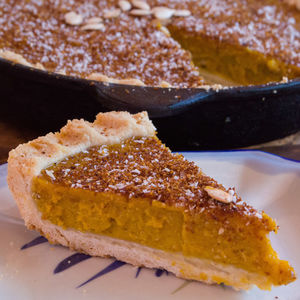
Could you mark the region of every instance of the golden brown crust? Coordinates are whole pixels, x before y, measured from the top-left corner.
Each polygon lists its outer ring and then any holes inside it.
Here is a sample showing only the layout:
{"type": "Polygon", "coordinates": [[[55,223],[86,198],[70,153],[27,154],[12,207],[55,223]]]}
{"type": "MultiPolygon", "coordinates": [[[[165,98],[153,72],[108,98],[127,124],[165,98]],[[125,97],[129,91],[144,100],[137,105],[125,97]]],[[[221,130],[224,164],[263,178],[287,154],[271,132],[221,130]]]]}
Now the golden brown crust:
{"type": "Polygon", "coordinates": [[[144,86],[145,84],[141,80],[137,79],[133,79],[131,78],[127,79],[123,79],[119,80],[114,78],[109,77],[99,73],[91,73],[87,78],[87,79],[92,80],[103,82],[115,83],[119,84],[123,84],[139,86],[144,86]]]}
{"type": "Polygon", "coordinates": [[[41,63],[32,64],[26,60],[23,56],[12,51],[5,50],[1,50],[0,48],[0,57],[10,61],[30,67],[36,68],[41,70],[45,70],[45,69],[41,63]]]}

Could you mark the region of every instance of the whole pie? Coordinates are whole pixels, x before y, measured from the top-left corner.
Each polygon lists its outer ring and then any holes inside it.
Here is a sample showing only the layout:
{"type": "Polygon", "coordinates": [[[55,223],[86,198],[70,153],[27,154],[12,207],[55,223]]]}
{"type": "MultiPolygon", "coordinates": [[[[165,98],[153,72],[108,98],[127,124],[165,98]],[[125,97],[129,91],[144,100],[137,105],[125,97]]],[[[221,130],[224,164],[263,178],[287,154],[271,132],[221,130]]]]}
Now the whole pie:
{"type": "Polygon", "coordinates": [[[258,211],[241,200],[233,188],[227,189],[210,177],[206,175],[192,162],[185,160],[183,156],[171,152],[156,136],[154,127],[145,113],[131,115],[125,112],[99,113],[93,124],[80,119],[71,121],[59,132],[50,134],[19,146],[10,152],[8,163],[8,184],[28,228],[37,230],[52,243],[63,245],[84,253],[97,256],[111,256],[133,265],[154,268],[164,268],[179,277],[211,283],[222,283],[232,286],[236,289],[248,289],[253,285],[265,289],[290,283],[296,279],[294,271],[287,261],[281,260],[272,248],[268,235],[271,231],[277,232],[277,225],[266,213],[258,211]]]}
{"type": "Polygon", "coordinates": [[[258,84],[273,81],[281,81],[283,77],[290,79],[300,77],[300,0],[188,0],[184,1],[170,0],[63,0],[35,1],[21,0],[17,1],[3,0],[0,4],[0,55],[4,58],[30,66],[58,73],[96,80],[137,85],[187,87],[197,87],[213,82],[222,82],[228,84],[258,84]]]}

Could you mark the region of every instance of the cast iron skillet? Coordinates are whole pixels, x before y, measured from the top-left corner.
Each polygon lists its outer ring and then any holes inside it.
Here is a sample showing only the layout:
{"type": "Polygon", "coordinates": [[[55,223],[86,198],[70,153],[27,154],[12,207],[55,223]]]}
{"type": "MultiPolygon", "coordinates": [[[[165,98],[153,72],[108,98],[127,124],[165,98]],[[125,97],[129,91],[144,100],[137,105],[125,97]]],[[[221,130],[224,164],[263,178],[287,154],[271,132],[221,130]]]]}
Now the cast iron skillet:
{"type": "Polygon", "coordinates": [[[300,79],[285,83],[245,87],[236,87],[220,91],[197,89],[186,89],[143,87],[103,83],[51,73],[31,68],[0,59],[1,109],[0,117],[10,118],[24,126],[34,126],[44,132],[57,130],[66,123],[66,119],[77,118],[84,118],[92,121],[99,111],[120,110],[126,110],[132,113],[147,110],[157,128],[159,136],[164,142],[174,150],[221,149],[240,147],[261,143],[286,136],[300,130],[300,79]]]}

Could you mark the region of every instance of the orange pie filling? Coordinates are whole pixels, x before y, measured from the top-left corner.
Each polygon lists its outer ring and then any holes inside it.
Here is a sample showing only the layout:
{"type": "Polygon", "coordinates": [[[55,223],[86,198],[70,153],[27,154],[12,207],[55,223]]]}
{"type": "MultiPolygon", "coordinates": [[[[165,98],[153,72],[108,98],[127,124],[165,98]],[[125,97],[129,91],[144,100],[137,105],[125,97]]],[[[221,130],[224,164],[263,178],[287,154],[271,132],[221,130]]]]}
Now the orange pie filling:
{"type": "MultiPolygon", "coordinates": [[[[33,180],[32,189],[33,198],[43,218],[65,229],[71,229],[128,241],[172,253],[181,253],[186,257],[204,259],[224,265],[230,265],[268,278],[261,288],[268,289],[272,285],[286,284],[296,279],[294,271],[287,261],[280,260],[272,248],[267,235],[271,231],[277,232],[277,227],[274,221],[264,213],[259,212],[241,201],[232,190],[226,190],[233,195],[234,201],[230,203],[223,203],[214,199],[206,192],[205,187],[226,191],[224,187],[211,178],[202,173],[194,163],[186,161],[181,155],[172,153],[155,137],[129,139],[118,145],[96,146],[69,157],[45,169],[33,180]]],[[[217,283],[226,282],[225,278],[213,278],[217,283]]],[[[200,274],[198,279],[205,279],[205,274],[200,274]]]]}
{"type": "Polygon", "coordinates": [[[193,58],[193,62],[200,70],[205,72],[203,75],[211,74],[216,76],[217,78],[224,79],[234,84],[248,85],[251,84],[265,84],[271,82],[279,82],[285,77],[292,79],[300,76],[300,68],[295,65],[288,64],[283,61],[259,52],[238,44],[227,42],[221,42],[215,38],[193,33],[186,32],[185,30],[179,30],[174,26],[170,25],[169,28],[172,37],[179,42],[181,46],[191,52],[193,58]]]}

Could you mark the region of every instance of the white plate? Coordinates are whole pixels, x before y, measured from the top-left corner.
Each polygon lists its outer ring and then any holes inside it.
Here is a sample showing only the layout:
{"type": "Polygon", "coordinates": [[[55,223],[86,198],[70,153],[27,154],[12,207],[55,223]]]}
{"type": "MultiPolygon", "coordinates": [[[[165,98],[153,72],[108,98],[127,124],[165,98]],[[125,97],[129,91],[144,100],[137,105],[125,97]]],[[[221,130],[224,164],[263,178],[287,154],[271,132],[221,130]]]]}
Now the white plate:
{"type": "MultiPolygon", "coordinates": [[[[172,275],[143,268],[136,279],[137,268],[129,265],[125,265],[96,279],[81,287],[76,287],[111,264],[118,265],[113,259],[95,258],[90,258],[75,265],[62,272],[54,274],[54,270],[61,261],[75,253],[61,246],[51,246],[46,242],[20,251],[21,246],[39,236],[36,232],[29,231],[24,226],[6,184],[6,165],[2,165],[0,170],[0,299],[23,299],[131,299],[223,299],[278,299],[300,299],[300,285],[298,280],[289,285],[275,288],[270,292],[259,290],[255,288],[248,292],[237,292],[228,287],[206,285],[201,283],[182,280],[172,275]]],[[[299,274],[300,270],[300,168],[300,163],[290,161],[261,152],[253,151],[236,151],[234,152],[198,152],[184,153],[185,157],[196,162],[205,173],[214,177],[226,186],[236,186],[239,194],[249,203],[257,208],[264,210],[279,222],[280,226],[279,234],[271,236],[273,245],[283,259],[289,260],[299,274]]]]}

